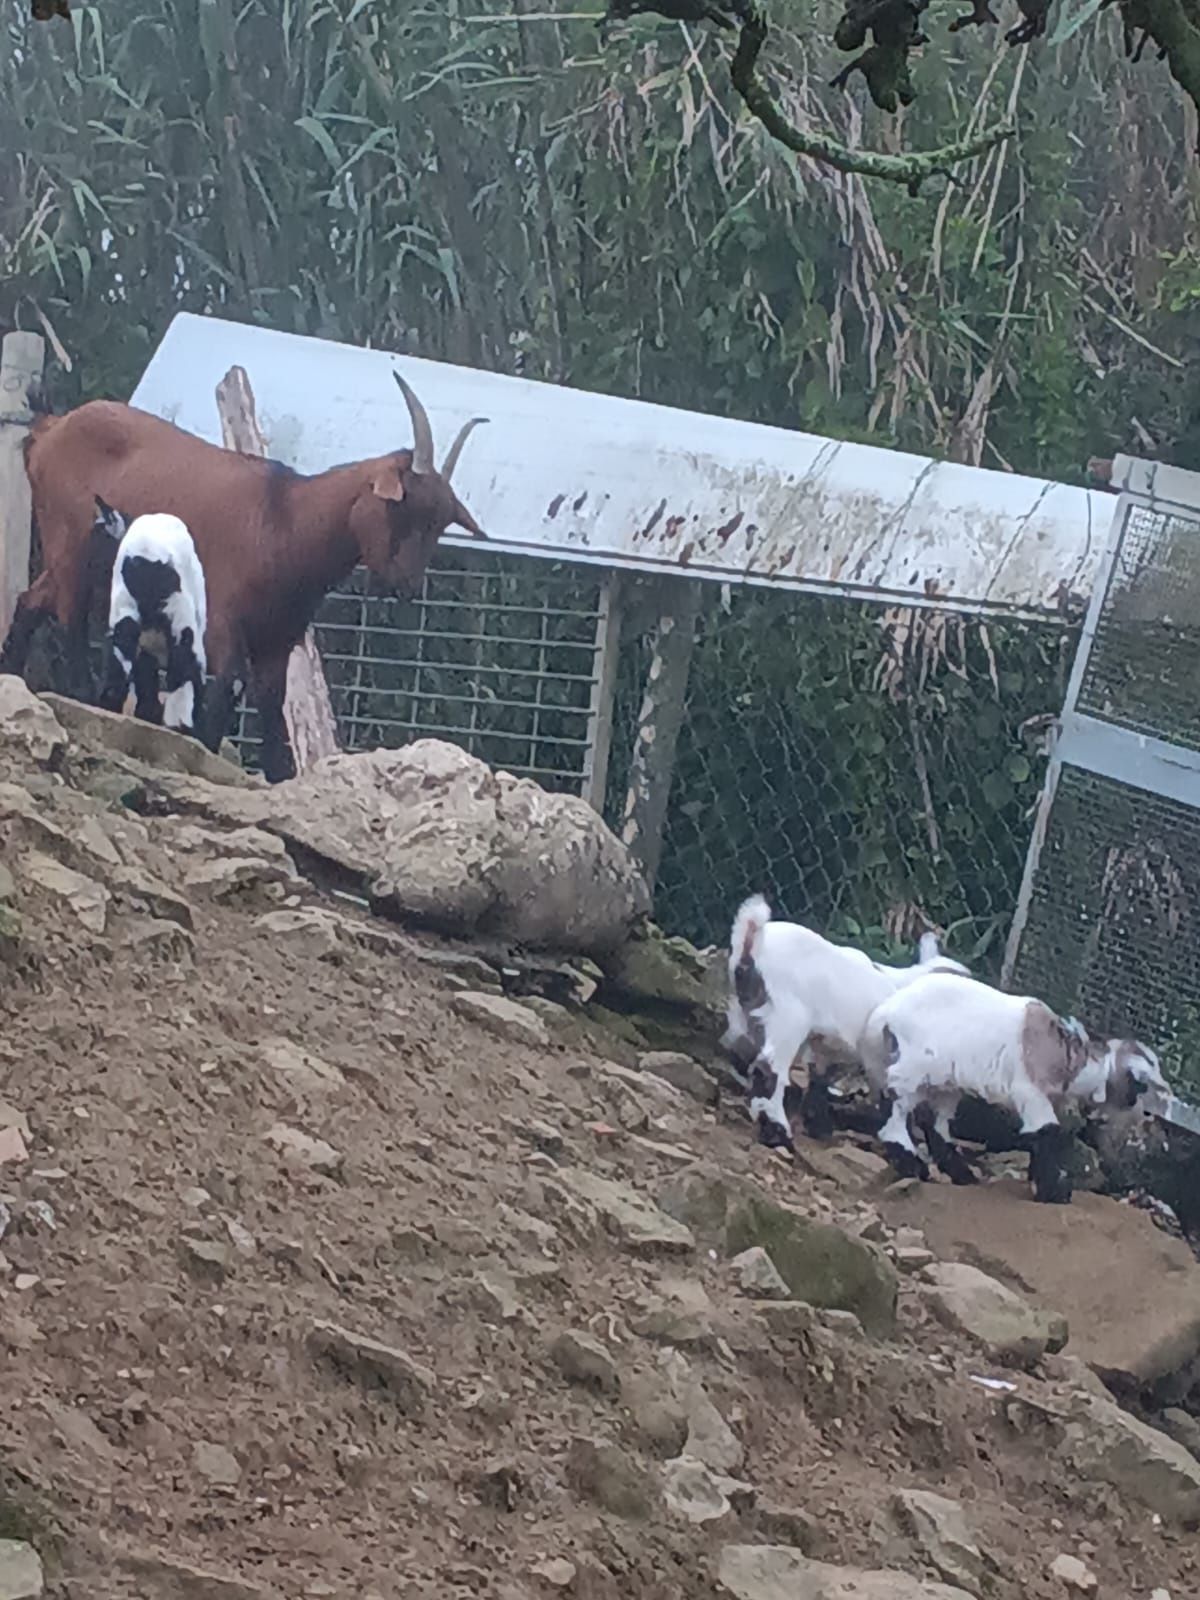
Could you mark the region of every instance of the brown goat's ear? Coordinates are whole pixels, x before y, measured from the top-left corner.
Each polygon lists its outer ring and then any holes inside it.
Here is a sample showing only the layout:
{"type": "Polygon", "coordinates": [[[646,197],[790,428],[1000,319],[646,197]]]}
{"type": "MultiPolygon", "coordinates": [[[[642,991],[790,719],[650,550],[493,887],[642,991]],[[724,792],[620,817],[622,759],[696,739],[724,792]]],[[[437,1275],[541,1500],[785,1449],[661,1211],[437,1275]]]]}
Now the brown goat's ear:
{"type": "Polygon", "coordinates": [[[403,480],[398,466],[394,459],[389,458],[380,464],[371,486],[374,494],[379,498],[387,501],[400,502],[405,499],[405,490],[403,480]]]}

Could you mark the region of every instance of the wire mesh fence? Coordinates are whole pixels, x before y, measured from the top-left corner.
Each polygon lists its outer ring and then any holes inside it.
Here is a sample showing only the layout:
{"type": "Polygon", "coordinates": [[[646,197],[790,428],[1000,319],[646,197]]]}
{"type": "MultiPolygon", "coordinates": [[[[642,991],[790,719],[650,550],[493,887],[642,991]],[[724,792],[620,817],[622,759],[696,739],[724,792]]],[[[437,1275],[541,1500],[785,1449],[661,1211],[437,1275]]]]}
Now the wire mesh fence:
{"type": "MultiPolygon", "coordinates": [[[[736,903],[754,889],[767,893],[777,910],[888,958],[905,952],[928,924],[944,928],[948,945],[984,974],[996,972],[1015,901],[1044,767],[1039,729],[1061,703],[1076,635],[1069,626],[985,622],[947,611],[892,608],[821,597],[705,585],[655,889],[660,923],[702,944],[724,942],[736,903]]],[[[599,718],[607,575],[601,568],[444,551],[415,602],[370,597],[362,574],[325,604],[317,631],[343,745],[349,749],[400,744],[421,736],[448,737],[489,762],[578,794],[587,788],[599,718]]],[[[604,815],[619,830],[639,703],[652,651],[651,614],[629,611],[617,658],[604,815]]],[[[252,762],[256,727],[249,711],[239,738],[252,762]]]]}
{"type": "MultiPolygon", "coordinates": [[[[1066,626],[985,622],[945,611],[896,608],[797,594],[708,586],[692,658],[655,898],[659,922],[701,943],[724,943],[735,906],[748,892],[764,891],[778,913],[858,943],[882,959],[905,953],[928,924],[944,928],[949,947],[984,975],[997,973],[1021,878],[1031,821],[1044,773],[1043,724],[1061,703],[1077,631],[1066,626]]],[[[619,815],[649,647],[645,637],[622,653],[607,807],[610,819],[619,815]]]]}
{"type": "Polygon", "coordinates": [[[1110,1036],[1138,1035],[1155,1047],[1174,1086],[1194,1097],[1200,1085],[1200,699],[1200,503],[1194,517],[1167,511],[1134,496],[1128,504],[1109,570],[1100,576],[1101,593],[1091,639],[1085,637],[1078,695],[1067,700],[1059,773],[1042,846],[1036,852],[1027,915],[1019,922],[1012,984],[1042,994],[1060,1009],[1077,1013],[1089,1028],[1110,1036]]]}

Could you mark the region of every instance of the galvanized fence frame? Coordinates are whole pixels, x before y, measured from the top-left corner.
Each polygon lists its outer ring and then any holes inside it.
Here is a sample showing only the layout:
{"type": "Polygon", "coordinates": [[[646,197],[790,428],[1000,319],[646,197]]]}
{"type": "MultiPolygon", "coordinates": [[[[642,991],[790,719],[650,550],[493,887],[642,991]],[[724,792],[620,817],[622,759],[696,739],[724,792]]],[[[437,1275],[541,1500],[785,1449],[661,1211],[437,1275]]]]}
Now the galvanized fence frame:
{"type": "MultiPolygon", "coordinates": [[[[1200,579],[1200,475],[1131,458],[1117,458],[1113,475],[1120,487],[1106,549],[1087,612],[1049,759],[1003,963],[1001,984],[1043,994],[1062,1010],[1076,1010],[1089,1024],[1122,1034],[1158,1017],[1162,1033],[1149,1039],[1180,1077],[1196,1082],[1200,1055],[1168,1018],[1191,1002],[1179,975],[1200,972],[1200,905],[1192,915],[1193,885],[1185,883],[1175,864],[1181,838],[1200,842],[1200,693],[1191,716],[1169,708],[1169,674],[1182,659],[1190,617],[1173,618],[1160,601],[1175,577],[1200,579]],[[1167,630],[1167,650],[1156,654],[1152,638],[1129,650],[1136,627],[1167,630]],[[1156,905],[1155,871],[1169,879],[1173,901],[1165,915],[1156,905]],[[1091,876],[1063,865],[1069,855],[1080,861],[1091,848],[1091,876]],[[1115,915],[1112,883],[1124,867],[1126,879],[1115,915]],[[1147,574],[1158,580],[1147,597],[1147,574]],[[1135,599],[1147,613],[1138,622],[1135,599]]],[[[1173,1098],[1159,1112],[1178,1125],[1200,1132],[1200,1113],[1173,1098]]]]}

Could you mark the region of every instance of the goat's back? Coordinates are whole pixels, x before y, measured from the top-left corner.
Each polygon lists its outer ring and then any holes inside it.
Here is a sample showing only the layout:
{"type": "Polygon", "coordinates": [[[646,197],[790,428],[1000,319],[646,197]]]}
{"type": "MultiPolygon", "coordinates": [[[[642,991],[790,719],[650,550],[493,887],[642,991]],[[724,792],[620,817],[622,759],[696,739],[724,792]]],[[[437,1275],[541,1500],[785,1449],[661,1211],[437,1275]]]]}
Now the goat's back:
{"type": "Polygon", "coordinates": [[[292,472],[278,463],[223,449],[149,413],[119,402],[97,399],[57,418],[31,436],[26,462],[46,562],[51,564],[60,550],[80,546],[89,537],[97,494],[121,511],[128,523],[146,513],[169,512],[186,523],[205,564],[232,534],[253,544],[275,524],[271,512],[292,472]]]}

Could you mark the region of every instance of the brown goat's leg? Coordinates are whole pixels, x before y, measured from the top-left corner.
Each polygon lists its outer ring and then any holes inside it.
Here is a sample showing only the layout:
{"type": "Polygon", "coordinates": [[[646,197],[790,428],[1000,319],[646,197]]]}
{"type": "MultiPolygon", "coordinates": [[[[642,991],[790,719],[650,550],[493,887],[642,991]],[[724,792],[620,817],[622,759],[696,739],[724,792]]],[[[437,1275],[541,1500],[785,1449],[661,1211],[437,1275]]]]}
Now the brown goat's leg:
{"type": "Polygon", "coordinates": [[[55,611],[53,585],[48,571],[43,571],[31,587],[18,597],[13,618],[0,655],[0,673],[22,676],[26,667],[29,650],[36,632],[43,620],[55,611]]]}
{"type": "Polygon", "coordinates": [[[281,657],[253,663],[253,688],[261,725],[261,769],[266,780],[272,784],[294,777],[296,770],[288,739],[284,711],[289,651],[284,651],[281,657]]]}

